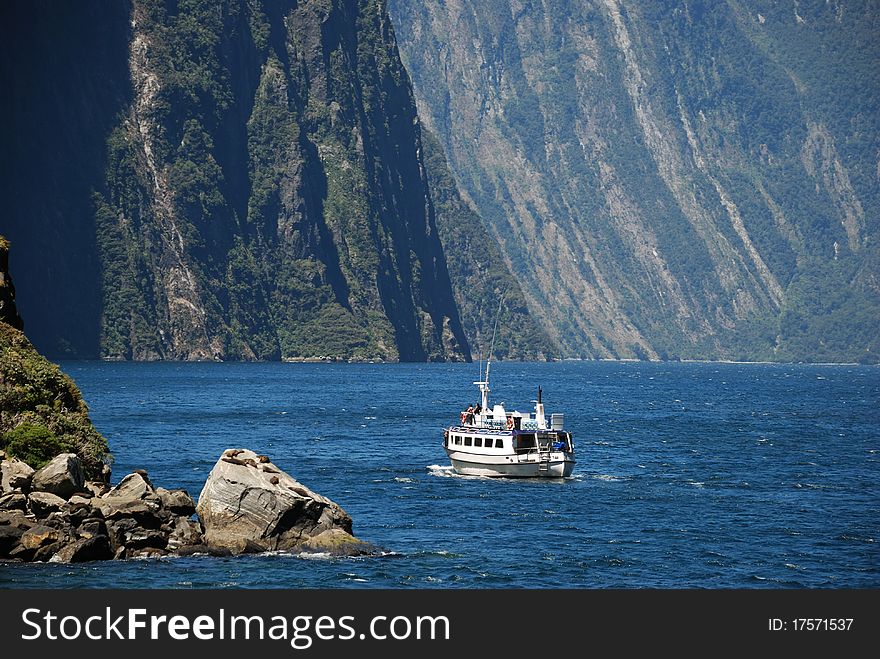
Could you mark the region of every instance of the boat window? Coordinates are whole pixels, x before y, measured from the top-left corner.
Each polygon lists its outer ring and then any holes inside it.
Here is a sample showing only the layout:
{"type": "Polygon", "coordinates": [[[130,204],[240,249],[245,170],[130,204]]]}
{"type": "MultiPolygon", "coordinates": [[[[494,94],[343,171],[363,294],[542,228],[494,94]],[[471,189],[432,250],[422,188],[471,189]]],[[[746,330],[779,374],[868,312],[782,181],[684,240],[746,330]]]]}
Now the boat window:
{"type": "Polygon", "coordinates": [[[482,447],[482,438],[478,437],[474,439],[474,446],[477,447],[482,447]]]}
{"type": "Polygon", "coordinates": [[[528,452],[536,447],[536,436],[533,434],[519,434],[514,439],[514,448],[517,453],[523,453],[528,452]]]}
{"type": "Polygon", "coordinates": [[[472,444],[472,438],[470,437],[465,437],[464,440],[464,446],[471,446],[472,444]]]}
{"type": "Polygon", "coordinates": [[[461,437],[459,436],[454,436],[454,444],[457,445],[461,445],[461,437]]]}
{"type": "Polygon", "coordinates": [[[497,438],[495,444],[496,448],[502,448],[504,447],[504,443],[502,438],[497,438]]]}

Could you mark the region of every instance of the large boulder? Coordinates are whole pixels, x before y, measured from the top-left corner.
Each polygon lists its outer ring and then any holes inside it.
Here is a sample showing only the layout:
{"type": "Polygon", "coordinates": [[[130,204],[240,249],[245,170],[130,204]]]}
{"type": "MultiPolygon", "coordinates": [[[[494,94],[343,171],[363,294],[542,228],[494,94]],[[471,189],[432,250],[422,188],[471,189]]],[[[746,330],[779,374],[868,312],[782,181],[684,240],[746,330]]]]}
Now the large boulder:
{"type": "Polygon", "coordinates": [[[154,489],[148,477],[143,473],[136,472],[126,476],[113,488],[101,497],[96,497],[91,500],[91,505],[100,510],[106,519],[116,519],[124,517],[131,517],[136,519],[140,522],[152,526],[158,523],[158,517],[161,506],[160,498],[154,489]]]}
{"type": "Polygon", "coordinates": [[[63,532],[55,528],[43,525],[37,525],[24,532],[21,538],[21,543],[26,549],[35,550],[41,547],[63,540],[65,536],[63,532]]]}
{"type": "Polygon", "coordinates": [[[33,475],[31,483],[31,490],[49,492],[66,499],[75,493],[84,489],[84,476],[81,462],[75,453],[63,453],[56,456],[47,464],[33,475]]]}
{"type": "MultiPolygon", "coordinates": [[[[0,559],[11,557],[22,549],[20,543],[22,535],[37,524],[25,516],[22,512],[16,510],[14,511],[0,511],[0,559]]],[[[20,560],[27,560],[26,556],[20,560]]]]}
{"type": "Polygon", "coordinates": [[[26,511],[27,500],[24,494],[17,492],[13,492],[4,495],[0,495],[0,510],[15,510],[26,511]]]}
{"type": "MultiPolygon", "coordinates": [[[[265,456],[259,456],[250,450],[230,449],[225,451],[212,470],[200,495],[196,511],[202,523],[205,542],[209,547],[228,550],[237,553],[276,550],[302,550],[305,542],[311,538],[335,528],[355,545],[359,542],[351,535],[352,519],[339,505],[311,490],[277,467],[265,456]]],[[[342,545],[337,534],[334,546],[342,545]]],[[[364,554],[368,545],[364,544],[364,554]]]]}
{"type": "Polygon", "coordinates": [[[36,517],[40,518],[48,516],[50,513],[58,511],[66,504],[65,500],[58,496],[49,492],[32,492],[28,498],[28,506],[36,517]]]}
{"type": "Polygon", "coordinates": [[[22,491],[27,492],[30,487],[34,473],[34,469],[24,462],[16,458],[8,458],[0,461],[0,492],[7,493],[15,491],[22,491]]]}

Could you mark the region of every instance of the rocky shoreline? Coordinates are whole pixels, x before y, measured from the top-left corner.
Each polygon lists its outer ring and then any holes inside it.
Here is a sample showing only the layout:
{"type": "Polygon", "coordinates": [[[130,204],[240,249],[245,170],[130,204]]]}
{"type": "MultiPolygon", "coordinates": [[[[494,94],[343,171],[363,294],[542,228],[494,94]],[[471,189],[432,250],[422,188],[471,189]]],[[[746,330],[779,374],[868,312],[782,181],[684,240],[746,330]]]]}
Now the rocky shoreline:
{"type": "Polygon", "coordinates": [[[362,555],[376,553],[376,547],[352,536],[352,518],[336,503],[310,490],[273,464],[269,458],[244,449],[229,449],[220,456],[199,497],[198,506],[185,490],[154,487],[146,471],[137,470],[110,487],[108,468],[103,481],[85,481],[81,460],[73,453],[59,454],[38,471],[20,460],[0,451],[0,562],[75,562],[200,554],[227,555],[278,550],[296,552],[326,552],[336,555],[362,555]]]}

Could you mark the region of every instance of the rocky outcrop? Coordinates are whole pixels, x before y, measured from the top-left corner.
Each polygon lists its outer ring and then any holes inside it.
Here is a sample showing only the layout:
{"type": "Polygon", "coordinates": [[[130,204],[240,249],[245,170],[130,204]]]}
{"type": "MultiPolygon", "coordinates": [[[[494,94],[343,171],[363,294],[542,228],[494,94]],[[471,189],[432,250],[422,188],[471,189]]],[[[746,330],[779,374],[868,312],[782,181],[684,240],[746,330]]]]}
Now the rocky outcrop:
{"type": "MultiPolygon", "coordinates": [[[[143,469],[130,474],[109,490],[102,482],[83,482],[68,496],[26,487],[53,487],[56,492],[69,492],[70,476],[81,469],[77,457],[63,454],[52,460],[38,480],[26,480],[0,494],[0,561],[74,562],[201,553],[224,555],[279,550],[340,555],[364,555],[378,552],[376,547],[352,536],[352,519],[339,505],[304,486],[272,463],[268,458],[247,450],[229,449],[221,456],[208,478],[200,496],[198,509],[186,490],[155,487],[143,469]]],[[[11,473],[12,458],[0,461],[5,473],[11,473]]]]}
{"type": "MultiPolygon", "coordinates": [[[[114,487],[100,495],[95,493],[107,489],[101,482],[81,482],[82,468],[76,455],[63,453],[34,475],[30,491],[19,484],[0,496],[0,560],[71,562],[216,551],[204,545],[200,525],[193,517],[196,505],[185,491],[154,488],[145,471],[129,474],[114,487]]],[[[7,474],[13,460],[3,460],[1,466],[7,474]]]]}
{"type": "MultiPolygon", "coordinates": [[[[26,462],[33,468],[43,467],[47,461],[59,453],[76,454],[83,473],[78,476],[69,474],[70,485],[81,485],[83,476],[94,479],[106,478],[108,450],[106,439],[94,428],[88,414],[88,408],[74,382],[55,365],[38,353],[23,332],[5,322],[0,322],[0,448],[7,454],[26,462]]],[[[19,463],[13,462],[5,466],[2,478],[2,488],[10,488],[9,479],[28,479],[19,463]]],[[[51,478],[66,478],[58,474],[51,478]]],[[[12,488],[23,486],[15,483],[12,488]]],[[[61,495],[69,496],[67,491],[61,495]]]]}
{"type": "Polygon", "coordinates": [[[373,552],[373,546],[352,537],[352,518],[336,503],[314,492],[274,465],[269,458],[244,449],[230,449],[225,451],[212,470],[199,497],[197,512],[204,528],[205,541],[209,546],[229,550],[235,553],[275,550],[326,551],[339,554],[359,554],[373,552]]]}
{"type": "Polygon", "coordinates": [[[519,283],[510,270],[497,243],[487,230],[482,219],[462,197],[449,170],[442,148],[433,133],[425,129],[422,134],[425,164],[437,217],[437,227],[446,257],[453,290],[465,333],[474,355],[486,356],[491,348],[493,359],[527,360],[532,359],[544,360],[560,356],[559,346],[551,340],[537,319],[530,313],[524,301],[525,297],[519,283]]]}

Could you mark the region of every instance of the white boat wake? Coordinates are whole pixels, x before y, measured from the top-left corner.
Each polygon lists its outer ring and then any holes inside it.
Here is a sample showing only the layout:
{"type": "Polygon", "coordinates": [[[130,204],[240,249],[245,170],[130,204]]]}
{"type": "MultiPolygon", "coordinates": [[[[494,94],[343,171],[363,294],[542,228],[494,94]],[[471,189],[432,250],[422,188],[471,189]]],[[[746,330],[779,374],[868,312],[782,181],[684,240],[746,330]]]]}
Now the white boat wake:
{"type": "Polygon", "coordinates": [[[473,480],[485,480],[491,478],[486,476],[466,475],[458,474],[451,465],[438,465],[437,464],[425,466],[429,474],[436,477],[447,478],[455,478],[473,480]]]}

